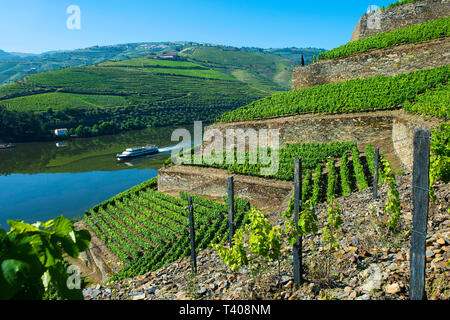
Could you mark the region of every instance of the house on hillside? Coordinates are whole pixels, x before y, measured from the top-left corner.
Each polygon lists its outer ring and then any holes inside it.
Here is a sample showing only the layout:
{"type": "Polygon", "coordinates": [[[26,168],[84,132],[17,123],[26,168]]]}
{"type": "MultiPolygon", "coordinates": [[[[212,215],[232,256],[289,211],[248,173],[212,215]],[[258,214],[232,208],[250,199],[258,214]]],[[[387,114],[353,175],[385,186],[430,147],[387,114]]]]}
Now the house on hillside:
{"type": "Polygon", "coordinates": [[[58,136],[63,136],[67,134],[68,130],[67,128],[63,128],[61,129],[56,129],[54,132],[55,135],[58,136]]]}
{"type": "Polygon", "coordinates": [[[146,56],[145,57],[145,58],[150,59],[154,59],[158,56],[155,54],[150,54],[146,56]]]}
{"type": "Polygon", "coordinates": [[[165,53],[160,56],[160,57],[164,59],[175,59],[177,57],[177,53],[165,53]]]}

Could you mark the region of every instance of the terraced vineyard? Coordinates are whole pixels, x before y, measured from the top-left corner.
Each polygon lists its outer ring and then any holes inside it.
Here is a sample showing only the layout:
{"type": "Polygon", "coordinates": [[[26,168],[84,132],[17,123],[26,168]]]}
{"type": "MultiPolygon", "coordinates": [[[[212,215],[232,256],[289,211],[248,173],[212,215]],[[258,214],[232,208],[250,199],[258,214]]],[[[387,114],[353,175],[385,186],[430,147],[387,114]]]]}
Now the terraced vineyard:
{"type": "MultiPolygon", "coordinates": [[[[448,83],[449,65],[441,67],[402,74],[395,76],[380,76],[364,79],[355,79],[342,82],[321,85],[273,95],[251,103],[235,110],[225,113],[218,121],[225,122],[242,121],[309,113],[361,112],[371,110],[397,109],[409,102],[420,101],[421,95],[427,91],[440,87],[448,83]]],[[[440,115],[441,104],[432,104],[426,114],[440,115]]]]}
{"type": "Polygon", "coordinates": [[[319,53],[319,59],[334,59],[349,56],[361,52],[365,52],[372,49],[381,49],[390,47],[401,44],[418,43],[426,41],[450,36],[450,17],[446,17],[428,22],[407,27],[383,33],[378,34],[374,36],[364,38],[325,52],[319,53]]]}
{"type": "MultiPolygon", "coordinates": [[[[189,194],[180,193],[180,199],[153,190],[151,183],[145,183],[95,207],[85,214],[85,220],[91,229],[124,264],[124,268],[114,275],[114,280],[136,276],[159,268],[180,258],[190,254],[189,220],[187,207],[189,194]]],[[[196,250],[206,249],[211,243],[218,243],[226,240],[228,236],[227,204],[217,202],[199,197],[193,196],[196,237],[196,250]]],[[[236,214],[235,219],[237,228],[246,223],[247,219],[246,211],[250,208],[247,200],[235,199],[236,214]]]]}
{"type": "Polygon", "coordinates": [[[450,119],[450,86],[448,83],[445,85],[440,85],[434,90],[428,90],[422,95],[418,97],[412,102],[407,100],[404,105],[404,109],[409,112],[429,116],[433,116],[437,118],[446,119],[450,119]]]}
{"type": "MultiPolygon", "coordinates": [[[[235,162],[231,165],[226,164],[227,152],[222,154],[222,164],[216,164],[203,160],[202,164],[195,164],[192,157],[191,165],[224,169],[232,173],[290,181],[294,180],[294,157],[298,156],[302,159],[303,177],[303,201],[310,199],[315,204],[344,195],[348,195],[354,191],[367,189],[372,182],[375,158],[373,145],[367,145],[363,155],[359,150],[354,142],[333,142],[329,143],[309,143],[289,144],[285,147],[279,149],[279,169],[275,175],[262,175],[261,169],[270,165],[260,163],[252,164],[249,151],[244,154],[234,151],[232,155],[235,162]],[[240,157],[245,163],[237,163],[240,157]]],[[[382,170],[379,170],[379,183],[383,182],[382,170]]],[[[172,166],[172,160],[168,159],[165,165],[172,166]]],[[[269,158],[272,151],[268,150],[269,158]]]]}
{"type": "MultiPolygon", "coordinates": [[[[375,151],[372,145],[367,145],[365,149],[365,156],[358,151],[357,146],[353,146],[350,151],[345,151],[340,159],[329,157],[325,164],[318,164],[314,170],[308,169],[304,173],[302,181],[302,202],[305,203],[309,202],[310,205],[316,205],[322,202],[328,201],[329,202],[338,197],[350,195],[352,192],[366,190],[373,181],[373,176],[375,160],[374,155],[375,151]],[[336,160],[340,160],[337,165],[336,160]]],[[[385,177],[379,164],[379,177],[378,182],[381,183],[385,181],[385,177]]],[[[294,208],[294,199],[292,198],[287,211],[292,212],[294,208]]]]}

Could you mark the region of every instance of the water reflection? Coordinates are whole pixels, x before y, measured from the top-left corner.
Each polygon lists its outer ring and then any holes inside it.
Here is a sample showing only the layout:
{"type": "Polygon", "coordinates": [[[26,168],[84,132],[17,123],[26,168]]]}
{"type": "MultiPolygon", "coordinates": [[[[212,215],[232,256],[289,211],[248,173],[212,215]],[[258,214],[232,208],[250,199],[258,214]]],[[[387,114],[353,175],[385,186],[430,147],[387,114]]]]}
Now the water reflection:
{"type": "Polygon", "coordinates": [[[27,222],[46,221],[63,213],[68,219],[82,215],[93,206],[131,187],[149,179],[157,175],[157,171],[170,155],[171,147],[175,144],[171,140],[171,135],[174,128],[159,128],[157,129],[148,129],[109,136],[53,142],[18,143],[14,149],[0,150],[0,228],[10,230],[6,223],[7,219],[19,219],[27,222]],[[123,162],[117,161],[115,155],[130,147],[151,144],[162,148],[165,152],[123,162]]]}
{"type": "MultiPolygon", "coordinates": [[[[32,174],[43,173],[70,173],[94,171],[114,171],[128,169],[128,165],[116,161],[115,155],[132,146],[154,144],[160,147],[166,147],[172,145],[171,134],[174,128],[156,128],[124,133],[116,135],[56,142],[49,142],[17,143],[15,149],[0,150],[0,175],[8,175],[16,173],[32,174]]],[[[143,169],[158,169],[170,154],[163,153],[153,157],[147,158],[148,161],[139,161],[133,167],[143,169]]]]}

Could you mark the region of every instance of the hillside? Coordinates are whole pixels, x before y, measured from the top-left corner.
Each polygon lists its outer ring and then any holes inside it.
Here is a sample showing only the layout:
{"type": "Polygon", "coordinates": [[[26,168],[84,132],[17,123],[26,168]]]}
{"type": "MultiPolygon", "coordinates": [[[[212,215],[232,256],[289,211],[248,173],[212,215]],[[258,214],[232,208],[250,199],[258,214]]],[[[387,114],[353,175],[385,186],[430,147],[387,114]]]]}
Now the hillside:
{"type": "MultiPolygon", "coordinates": [[[[392,239],[386,232],[384,223],[386,216],[382,209],[388,193],[387,184],[379,185],[380,198],[373,202],[370,189],[336,199],[343,212],[343,225],[339,240],[340,248],[332,257],[331,284],[324,267],[327,248],[319,233],[304,239],[304,255],[305,281],[301,287],[295,286],[292,272],[292,247],[285,243],[280,261],[268,262],[265,268],[256,276],[251,276],[249,268],[243,268],[237,272],[231,271],[222,261],[216,250],[210,249],[201,251],[198,255],[198,273],[192,277],[189,258],[180,259],[159,269],[133,278],[103,283],[87,288],[83,291],[85,299],[94,300],[280,300],[407,300],[409,296],[409,239],[412,215],[411,198],[411,174],[406,174],[397,178],[401,204],[404,205],[402,212],[402,231],[392,239]]],[[[438,201],[431,206],[429,228],[427,237],[426,280],[427,298],[431,300],[448,300],[450,296],[450,285],[448,279],[450,267],[448,263],[450,240],[450,220],[445,208],[448,207],[449,193],[449,185],[440,183],[435,188],[438,201]]],[[[328,208],[326,204],[317,206],[317,213],[321,227],[325,223],[328,208]]]]}
{"type": "MultiPolygon", "coordinates": [[[[0,85],[5,84],[20,79],[25,76],[30,74],[56,70],[62,68],[94,65],[100,63],[107,61],[116,61],[127,60],[135,58],[142,58],[150,54],[161,55],[165,53],[177,53],[191,47],[210,47],[219,50],[230,47],[202,44],[191,42],[148,42],[146,43],[132,43],[107,46],[97,46],[75,50],[56,51],[48,52],[37,55],[26,55],[4,52],[0,52],[0,85]]],[[[288,64],[296,63],[301,55],[304,54],[307,62],[312,61],[312,55],[316,55],[324,50],[309,48],[305,49],[293,48],[288,50],[291,52],[287,57],[284,49],[262,49],[256,48],[257,51],[265,51],[276,54],[272,55],[266,55],[272,59],[280,59],[280,56],[285,56],[292,60],[287,60],[288,64]]],[[[253,50],[248,50],[244,48],[233,48],[235,50],[240,51],[243,55],[250,54],[253,50]]],[[[236,65],[235,68],[240,68],[240,65],[236,65]]],[[[225,65],[220,67],[227,68],[225,65]]],[[[285,88],[287,83],[284,83],[285,88]]]]}
{"type": "Polygon", "coordinates": [[[182,57],[185,57],[192,61],[203,64],[215,70],[228,74],[240,81],[247,83],[252,86],[270,91],[284,90],[289,89],[290,86],[292,67],[297,64],[296,60],[281,56],[282,51],[271,53],[267,50],[257,49],[239,49],[232,47],[190,47],[185,49],[180,53],[182,57]]]}
{"type": "MultiPolygon", "coordinates": [[[[0,104],[7,112],[6,118],[14,118],[16,113],[36,118],[44,124],[40,134],[46,135],[52,128],[65,127],[75,129],[82,125],[86,128],[71,132],[81,136],[94,135],[148,127],[174,125],[191,123],[195,120],[212,121],[226,111],[231,110],[269,94],[236,80],[230,76],[191,62],[147,59],[133,59],[125,61],[104,63],[95,66],[68,68],[31,75],[20,81],[0,87],[0,104]]],[[[0,138],[7,139],[10,132],[6,127],[4,133],[0,138]]],[[[27,133],[15,135],[27,139],[27,133]]],[[[4,121],[10,123],[14,126],[14,121],[4,121]]]]}
{"type": "Polygon", "coordinates": [[[404,105],[409,106],[421,100],[432,99],[437,102],[432,104],[429,109],[423,109],[407,107],[408,111],[444,118],[449,116],[447,86],[448,86],[449,66],[443,66],[434,69],[412,72],[395,76],[378,76],[365,79],[354,79],[343,82],[325,84],[273,95],[254,102],[224,114],[219,121],[225,122],[244,121],[309,113],[317,113],[328,114],[332,113],[398,109],[404,105]]]}
{"type": "MultiPolygon", "coordinates": [[[[158,191],[168,195],[194,194],[198,197],[221,199],[227,196],[227,177],[234,176],[233,191],[235,195],[245,197],[253,207],[248,214],[249,225],[243,224],[237,232],[232,249],[212,244],[198,254],[198,272],[190,276],[189,260],[180,256],[175,263],[164,263],[153,269],[135,269],[125,275],[121,272],[108,283],[83,290],[86,299],[281,299],[396,300],[413,299],[409,292],[412,264],[422,253],[425,266],[425,291],[429,299],[449,299],[449,189],[450,155],[448,147],[449,137],[449,64],[447,58],[449,18],[436,13],[446,1],[398,1],[380,11],[364,15],[360,21],[378,15],[395,21],[391,29],[366,36],[360,33],[359,40],[320,54],[320,60],[307,66],[298,66],[294,75],[298,89],[271,95],[226,113],[211,128],[224,132],[229,129],[256,130],[269,128],[278,131],[281,142],[278,150],[270,149],[268,153],[278,155],[279,165],[277,172],[268,176],[261,173],[261,162],[250,163],[250,152],[217,153],[199,163],[175,166],[170,159],[158,173],[158,191]],[[416,192],[417,166],[413,177],[412,166],[419,148],[413,144],[417,128],[431,130],[430,165],[431,189],[424,247],[415,255],[412,234],[419,232],[412,222],[417,216],[416,192]],[[294,200],[294,157],[301,158],[299,196],[299,223],[293,222],[294,200]],[[294,281],[292,246],[295,242],[301,253],[304,283],[299,286],[294,281]],[[399,16],[413,16],[404,27],[399,16]],[[226,156],[230,156],[239,163],[223,164],[226,156]],[[379,164],[375,159],[376,146],[380,151],[379,164]]],[[[277,74],[251,62],[264,58],[264,53],[253,50],[254,60],[247,61],[232,49],[202,48],[188,48],[182,52],[192,60],[228,75],[240,74],[219,69],[218,62],[242,65],[241,74],[274,79],[277,74]]],[[[152,211],[162,216],[168,206],[160,206],[152,211]]]]}
{"type": "MultiPolygon", "coordinates": [[[[275,92],[288,90],[292,71],[304,49],[289,48],[290,58],[281,57],[287,53],[283,49],[279,52],[275,49],[264,50],[256,48],[239,48],[182,42],[169,43],[148,43],[98,47],[62,52],[51,52],[36,56],[17,59],[0,60],[0,73],[12,75],[21,79],[0,87],[0,114],[3,123],[9,124],[0,129],[0,139],[6,141],[41,140],[50,138],[50,130],[61,127],[70,128],[70,134],[82,136],[109,134],[127,130],[149,127],[185,124],[196,120],[213,121],[224,113],[275,92]],[[161,55],[168,52],[179,53],[173,60],[162,59],[161,55]],[[156,55],[160,59],[148,59],[148,53],[156,55]],[[26,77],[21,70],[27,66],[26,77]],[[16,126],[17,122],[25,125],[16,126]]],[[[322,51],[310,48],[305,50],[305,61],[309,61],[311,54],[322,51]]]]}

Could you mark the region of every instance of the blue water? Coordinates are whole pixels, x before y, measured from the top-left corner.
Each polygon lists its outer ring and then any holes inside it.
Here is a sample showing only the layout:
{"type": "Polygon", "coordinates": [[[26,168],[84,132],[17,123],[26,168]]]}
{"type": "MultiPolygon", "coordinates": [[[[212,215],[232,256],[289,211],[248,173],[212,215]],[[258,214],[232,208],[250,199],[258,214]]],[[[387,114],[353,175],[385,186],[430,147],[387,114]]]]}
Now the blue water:
{"type": "MultiPolygon", "coordinates": [[[[0,150],[0,229],[9,230],[6,220],[22,220],[29,223],[33,223],[37,221],[45,222],[62,215],[70,219],[82,216],[94,206],[130,188],[156,176],[158,170],[170,156],[171,150],[176,143],[170,139],[174,128],[166,127],[128,132],[115,135],[69,140],[64,142],[64,148],[54,142],[17,143],[16,148],[9,150],[0,150]],[[163,152],[159,154],[133,160],[120,162],[116,160],[116,154],[121,152],[130,147],[155,143],[163,152]]],[[[192,132],[191,127],[186,128],[192,132]]]]}
{"type": "Polygon", "coordinates": [[[8,231],[7,220],[23,220],[29,223],[40,221],[44,222],[52,219],[62,214],[69,219],[83,215],[85,211],[119,193],[156,176],[158,171],[154,169],[132,169],[119,171],[97,171],[74,173],[13,174],[1,177],[0,182],[0,228],[8,231]]]}

